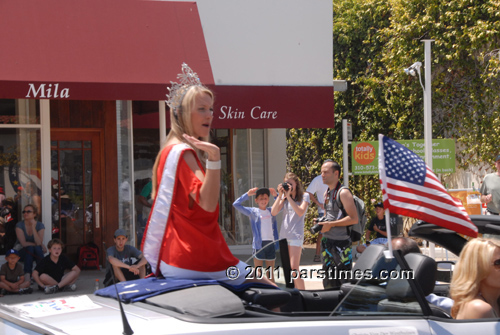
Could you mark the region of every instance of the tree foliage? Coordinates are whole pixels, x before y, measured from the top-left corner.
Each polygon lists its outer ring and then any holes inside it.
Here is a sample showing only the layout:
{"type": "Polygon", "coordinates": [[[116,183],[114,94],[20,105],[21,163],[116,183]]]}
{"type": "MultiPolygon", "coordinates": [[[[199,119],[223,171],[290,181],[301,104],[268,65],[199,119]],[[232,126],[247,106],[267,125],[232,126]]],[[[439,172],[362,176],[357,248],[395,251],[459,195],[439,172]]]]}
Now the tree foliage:
{"type": "MultiPolygon", "coordinates": [[[[347,92],[335,92],[335,127],[331,129],[289,129],[287,133],[287,152],[289,169],[297,174],[306,185],[319,173],[322,160],[329,158],[334,159],[342,165],[342,119],[349,119],[353,124],[353,136],[356,141],[376,140],[379,132],[395,139],[423,139],[423,93],[418,77],[407,76],[403,69],[417,61],[424,63],[424,52],[423,39],[431,39],[435,41],[432,45],[432,100],[433,138],[454,138],[457,143],[457,165],[465,169],[473,165],[491,162],[500,142],[500,120],[499,116],[500,94],[500,0],[481,1],[469,0],[341,0],[333,2],[333,67],[334,79],[348,80],[349,86],[347,92]]],[[[350,176],[350,186],[371,208],[369,199],[381,199],[378,176],[350,176]]]]}

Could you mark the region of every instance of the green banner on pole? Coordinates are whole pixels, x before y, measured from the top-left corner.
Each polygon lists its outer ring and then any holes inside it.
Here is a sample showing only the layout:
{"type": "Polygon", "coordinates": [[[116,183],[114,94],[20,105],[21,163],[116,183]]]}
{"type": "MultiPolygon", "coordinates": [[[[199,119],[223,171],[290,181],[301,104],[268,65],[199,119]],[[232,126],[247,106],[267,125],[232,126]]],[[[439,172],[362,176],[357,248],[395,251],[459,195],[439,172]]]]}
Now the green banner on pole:
{"type": "MultiPolygon", "coordinates": [[[[352,142],[351,149],[352,175],[361,175],[378,174],[378,149],[379,145],[378,141],[370,141],[366,142],[352,142]]],[[[455,141],[452,139],[432,139],[433,148],[432,152],[433,160],[433,170],[435,174],[444,173],[455,173],[455,141]]],[[[425,154],[424,140],[399,140],[398,142],[405,146],[419,156],[424,160],[425,154]]]]}

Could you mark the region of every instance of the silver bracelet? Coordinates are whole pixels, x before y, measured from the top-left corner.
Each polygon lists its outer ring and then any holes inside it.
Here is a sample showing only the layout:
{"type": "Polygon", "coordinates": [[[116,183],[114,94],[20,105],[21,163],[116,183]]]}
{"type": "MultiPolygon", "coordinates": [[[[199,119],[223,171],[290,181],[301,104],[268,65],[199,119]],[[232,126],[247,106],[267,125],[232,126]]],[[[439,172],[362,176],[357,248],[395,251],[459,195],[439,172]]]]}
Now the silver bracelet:
{"type": "Polygon", "coordinates": [[[208,161],[207,159],[206,164],[206,169],[215,170],[220,170],[221,168],[221,160],[215,161],[208,161]]]}

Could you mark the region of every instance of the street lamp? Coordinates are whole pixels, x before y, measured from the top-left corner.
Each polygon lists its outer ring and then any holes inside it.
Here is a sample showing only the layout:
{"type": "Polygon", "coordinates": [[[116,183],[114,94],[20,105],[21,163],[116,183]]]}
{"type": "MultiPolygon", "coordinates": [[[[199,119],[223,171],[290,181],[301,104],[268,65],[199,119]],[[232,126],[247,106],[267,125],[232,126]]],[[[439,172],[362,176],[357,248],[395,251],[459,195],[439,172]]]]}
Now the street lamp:
{"type": "Polygon", "coordinates": [[[432,107],[431,84],[431,43],[435,40],[421,40],[424,42],[425,60],[425,88],[422,82],[420,69],[423,63],[419,62],[416,62],[408,68],[404,70],[406,74],[414,76],[418,73],[419,80],[423,90],[424,100],[424,132],[425,162],[432,171],[432,107]]]}
{"type": "MultiPolygon", "coordinates": [[[[405,70],[405,73],[409,75],[415,76],[415,70],[418,74],[420,83],[422,87],[424,95],[424,133],[425,161],[429,168],[433,171],[432,158],[432,106],[431,83],[431,43],[435,40],[421,40],[424,44],[424,51],[425,57],[424,61],[425,67],[425,87],[422,85],[420,67],[422,66],[421,62],[417,62],[405,70]]],[[[435,243],[429,243],[429,254],[433,259],[435,256],[435,243]]]]}
{"type": "Polygon", "coordinates": [[[419,81],[425,95],[425,89],[422,83],[421,78],[421,70],[422,63],[420,62],[416,62],[413,64],[408,68],[404,69],[405,73],[408,75],[410,75],[415,77],[418,72],[419,81]]]}

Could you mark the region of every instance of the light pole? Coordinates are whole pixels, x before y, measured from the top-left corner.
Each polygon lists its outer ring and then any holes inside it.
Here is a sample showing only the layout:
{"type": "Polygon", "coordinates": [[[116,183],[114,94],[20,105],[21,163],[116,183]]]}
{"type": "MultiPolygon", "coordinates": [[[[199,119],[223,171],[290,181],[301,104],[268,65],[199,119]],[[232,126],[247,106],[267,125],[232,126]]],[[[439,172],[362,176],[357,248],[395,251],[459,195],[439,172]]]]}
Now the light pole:
{"type": "Polygon", "coordinates": [[[432,157],[432,106],[431,83],[431,44],[434,40],[423,40],[424,44],[424,49],[425,57],[424,61],[425,65],[425,83],[424,106],[424,133],[425,155],[425,159],[427,164],[431,170],[433,170],[432,157]]]}
{"type": "Polygon", "coordinates": [[[431,43],[435,40],[422,40],[424,43],[424,51],[425,57],[424,61],[425,67],[425,88],[422,83],[420,70],[422,63],[418,61],[404,71],[409,75],[416,76],[417,73],[423,90],[424,100],[424,145],[425,161],[431,170],[433,169],[432,158],[432,104],[431,81],[431,43]]]}
{"type": "MultiPolygon", "coordinates": [[[[414,76],[418,73],[420,83],[422,87],[424,95],[424,145],[425,161],[429,168],[433,171],[432,156],[432,105],[431,82],[431,43],[435,40],[421,40],[424,44],[424,49],[425,83],[425,87],[422,85],[420,68],[422,64],[418,61],[404,71],[408,74],[414,76]]],[[[429,254],[433,259],[435,256],[435,243],[429,243],[429,254]]]]}

